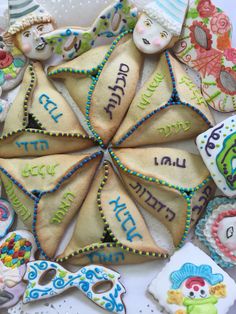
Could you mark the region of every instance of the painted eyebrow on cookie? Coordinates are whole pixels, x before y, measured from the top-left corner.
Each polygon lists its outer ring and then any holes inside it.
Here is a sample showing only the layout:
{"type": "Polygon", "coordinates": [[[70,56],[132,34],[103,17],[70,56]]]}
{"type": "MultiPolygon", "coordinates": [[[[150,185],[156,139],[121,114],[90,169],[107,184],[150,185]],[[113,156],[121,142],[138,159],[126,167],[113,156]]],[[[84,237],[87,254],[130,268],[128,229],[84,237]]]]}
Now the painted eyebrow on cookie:
{"type": "Polygon", "coordinates": [[[153,23],[154,22],[150,19],[148,18],[144,21],[147,21],[151,23],[152,25],[153,23]]]}

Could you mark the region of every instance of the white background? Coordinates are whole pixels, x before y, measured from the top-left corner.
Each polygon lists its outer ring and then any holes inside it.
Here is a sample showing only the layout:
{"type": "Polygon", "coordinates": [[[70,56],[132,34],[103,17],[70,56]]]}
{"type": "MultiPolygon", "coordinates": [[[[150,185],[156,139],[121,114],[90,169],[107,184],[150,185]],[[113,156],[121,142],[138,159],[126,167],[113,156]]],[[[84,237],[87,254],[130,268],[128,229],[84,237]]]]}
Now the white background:
{"type": "MultiPolygon", "coordinates": [[[[121,280],[126,288],[127,292],[124,298],[128,314],[156,314],[160,313],[157,308],[156,302],[147,294],[147,286],[165,264],[165,261],[157,261],[155,262],[138,265],[122,266],[113,268],[120,272],[122,276],[121,280]]],[[[112,0],[107,1],[97,0],[90,1],[88,0],[81,1],[77,0],[41,0],[37,2],[42,3],[49,12],[53,14],[57,21],[59,26],[73,25],[84,26],[89,26],[94,19],[102,9],[112,2],[112,0]]],[[[19,305],[9,311],[9,313],[19,314],[38,313],[47,314],[51,313],[76,314],[100,314],[107,313],[86,299],[79,291],[71,290],[62,295],[58,298],[50,299],[50,300],[24,306],[19,305]]],[[[230,17],[236,29],[236,4],[235,0],[215,0],[214,3],[224,10],[230,17]]],[[[0,0],[0,16],[2,16],[4,11],[7,7],[7,0],[0,0]]],[[[221,120],[226,119],[227,115],[217,114],[217,120],[221,120]]],[[[234,32],[233,39],[234,47],[236,47],[236,31],[234,32]]],[[[188,143],[188,150],[195,150],[192,143],[188,143]]],[[[236,270],[231,270],[230,273],[236,280],[236,270]]],[[[236,314],[236,306],[228,313],[232,314],[236,314]]],[[[3,20],[0,24],[3,25],[3,20]]],[[[176,144],[175,147],[180,146],[176,144]]]]}

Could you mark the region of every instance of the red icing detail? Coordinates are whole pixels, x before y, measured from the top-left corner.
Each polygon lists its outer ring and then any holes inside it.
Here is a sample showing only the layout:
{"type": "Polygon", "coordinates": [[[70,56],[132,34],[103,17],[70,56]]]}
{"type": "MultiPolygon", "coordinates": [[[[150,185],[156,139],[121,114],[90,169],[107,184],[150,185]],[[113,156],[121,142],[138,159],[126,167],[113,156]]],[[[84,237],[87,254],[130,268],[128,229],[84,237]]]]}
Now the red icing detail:
{"type": "Polygon", "coordinates": [[[13,62],[13,56],[9,53],[5,51],[1,50],[0,51],[0,67],[1,69],[9,67],[13,62]]]}
{"type": "Polygon", "coordinates": [[[24,251],[20,251],[18,254],[19,257],[23,257],[25,253],[24,251]]]}
{"type": "Polygon", "coordinates": [[[194,288],[194,291],[198,292],[196,291],[199,291],[199,287],[198,286],[194,286],[193,290],[194,288]]]}
{"type": "Polygon", "coordinates": [[[5,59],[7,54],[6,51],[0,50],[0,60],[4,60],[5,59]]]}
{"type": "Polygon", "coordinates": [[[205,282],[203,278],[199,277],[192,277],[190,278],[186,281],[185,286],[189,289],[191,289],[194,285],[194,290],[197,291],[200,289],[196,290],[195,289],[196,285],[201,286],[201,287],[205,286],[205,282]]]}
{"type": "Polygon", "coordinates": [[[236,257],[220,240],[218,236],[218,232],[217,231],[219,227],[220,222],[225,218],[228,217],[235,217],[236,215],[236,209],[231,210],[227,211],[226,211],[218,215],[217,219],[214,222],[211,229],[211,233],[220,251],[221,251],[225,254],[224,255],[230,258],[234,261],[236,261],[236,257]]]}
{"type": "Polygon", "coordinates": [[[31,242],[27,241],[25,242],[25,246],[31,246],[31,242]]]}

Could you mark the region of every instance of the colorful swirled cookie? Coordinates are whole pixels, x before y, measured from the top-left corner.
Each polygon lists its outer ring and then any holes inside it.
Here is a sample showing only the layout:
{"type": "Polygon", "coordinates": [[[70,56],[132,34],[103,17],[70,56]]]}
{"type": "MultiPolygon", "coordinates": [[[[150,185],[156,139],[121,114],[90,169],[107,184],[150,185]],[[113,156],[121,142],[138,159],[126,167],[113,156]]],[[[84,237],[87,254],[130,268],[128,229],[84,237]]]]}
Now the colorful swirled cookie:
{"type": "Polygon", "coordinates": [[[149,293],[153,296],[164,310],[169,314],[195,314],[199,313],[210,314],[226,314],[234,303],[236,298],[236,284],[232,278],[222,269],[206,254],[197,247],[189,243],[171,257],[170,261],[151,283],[148,289],[149,293]]]}
{"type": "Polygon", "coordinates": [[[235,164],[236,160],[236,115],[230,117],[204,133],[198,136],[197,141],[198,148],[204,161],[210,172],[216,184],[223,193],[229,197],[236,197],[236,168],[235,164]]]}
{"type": "Polygon", "coordinates": [[[47,78],[40,63],[36,62],[31,64],[27,67],[20,91],[10,109],[5,122],[2,135],[0,139],[0,157],[38,156],[47,155],[58,153],[77,151],[93,146],[92,139],[83,129],[79,121],[74,112],[66,101],[50,82],[47,78]]]}
{"type": "Polygon", "coordinates": [[[49,258],[53,258],[67,228],[79,209],[86,195],[97,168],[102,158],[102,152],[96,152],[92,154],[70,155],[56,155],[27,159],[0,159],[0,166],[1,176],[8,198],[11,203],[13,208],[21,220],[29,229],[33,231],[38,248],[49,258]]]}
{"type": "Polygon", "coordinates": [[[175,54],[179,60],[200,73],[202,80],[202,89],[203,95],[208,104],[217,111],[226,112],[231,112],[236,110],[236,74],[235,70],[236,60],[236,49],[232,47],[231,36],[232,38],[232,27],[231,22],[228,16],[213,4],[211,0],[199,0],[197,1],[192,1],[188,11],[187,16],[180,40],[175,48],[175,54]]]}
{"type": "Polygon", "coordinates": [[[68,27],[55,30],[42,36],[43,39],[48,45],[52,47],[55,54],[62,56],[63,59],[70,60],[84,53],[92,48],[101,37],[105,37],[109,38],[118,36],[121,33],[133,29],[137,21],[137,10],[131,8],[128,0],[116,0],[98,16],[96,20],[89,29],[85,29],[78,27],[68,27]]]}
{"type": "Polygon", "coordinates": [[[15,213],[10,203],[6,200],[2,198],[0,198],[0,239],[5,237],[5,236],[8,232],[9,228],[13,225],[15,213]]]}
{"type": "Polygon", "coordinates": [[[128,112],[119,129],[111,142],[116,146],[127,147],[134,147],[186,139],[194,138],[205,130],[214,125],[214,120],[206,103],[199,89],[188,76],[180,64],[166,51],[158,60],[156,68],[151,76],[140,90],[132,101],[128,112]]]}
{"type": "Polygon", "coordinates": [[[130,149],[110,150],[111,155],[121,175],[122,182],[117,176],[111,165],[105,161],[104,169],[101,169],[94,182],[84,203],[79,212],[73,235],[64,252],[56,260],[60,262],[66,261],[72,264],[78,265],[90,263],[125,264],[142,262],[165,257],[173,252],[174,247],[181,247],[190,229],[196,222],[215,192],[215,186],[209,174],[200,157],[186,152],[173,149],[148,148],[146,149],[130,149]],[[166,228],[169,240],[167,245],[162,236],[163,226],[166,228]],[[141,206],[137,207],[134,201],[141,206]]]}
{"type": "Polygon", "coordinates": [[[236,247],[235,243],[236,222],[236,199],[231,199],[224,197],[217,197],[208,204],[206,212],[202,218],[197,225],[195,233],[199,240],[209,249],[211,256],[215,261],[218,264],[223,267],[231,267],[236,265],[236,247]]]}
{"type": "Polygon", "coordinates": [[[84,267],[75,273],[72,273],[65,269],[63,267],[56,263],[45,261],[36,261],[28,263],[24,278],[28,283],[22,302],[27,303],[44,299],[59,295],[71,288],[77,288],[89,299],[102,308],[107,311],[113,313],[125,314],[126,310],[122,300],[122,297],[125,292],[125,289],[119,280],[120,274],[103,266],[93,265],[84,267]]]}

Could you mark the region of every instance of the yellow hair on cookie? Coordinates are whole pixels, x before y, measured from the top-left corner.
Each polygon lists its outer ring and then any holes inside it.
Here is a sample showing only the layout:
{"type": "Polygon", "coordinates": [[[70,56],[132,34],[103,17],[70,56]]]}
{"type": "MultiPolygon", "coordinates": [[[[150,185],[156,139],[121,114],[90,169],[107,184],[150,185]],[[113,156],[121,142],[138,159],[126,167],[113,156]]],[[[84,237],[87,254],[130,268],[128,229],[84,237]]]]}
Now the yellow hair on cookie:
{"type": "Polygon", "coordinates": [[[210,290],[210,294],[215,296],[216,297],[221,298],[225,298],[227,295],[226,285],[221,283],[211,287],[210,290]]]}
{"type": "Polygon", "coordinates": [[[183,295],[181,291],[179,290],[169,290],[168,293],[168,297],[167,302],[170,304],[182,305],[183,303],[184,296],[183,295]]]}

